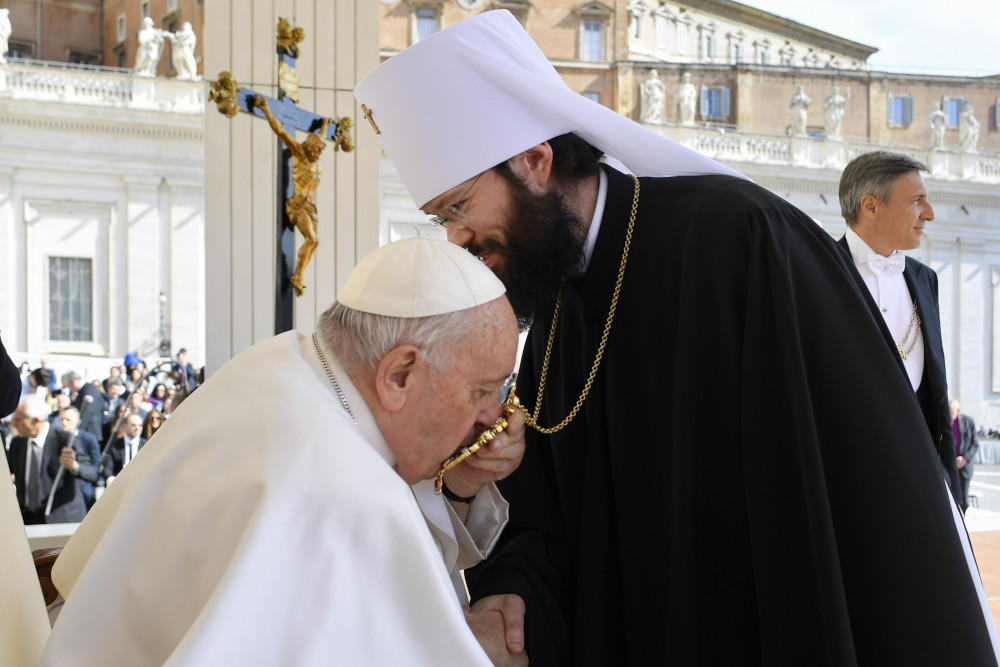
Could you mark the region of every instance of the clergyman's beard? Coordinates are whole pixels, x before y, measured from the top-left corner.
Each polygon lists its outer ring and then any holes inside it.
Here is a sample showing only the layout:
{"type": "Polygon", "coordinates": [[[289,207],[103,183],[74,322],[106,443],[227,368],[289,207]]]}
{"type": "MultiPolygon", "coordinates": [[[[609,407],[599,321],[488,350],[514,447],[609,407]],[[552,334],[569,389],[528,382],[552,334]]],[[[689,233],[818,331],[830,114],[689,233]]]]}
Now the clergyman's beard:
{"type": "MultiPolygon", "coordinates": [[[[563,278],[579,270],[583,264],[583,246],[585,230],[582,220],[566,203],[561,193],[551,190],[543,194],[535,194],[519,182],[509,182],[512,206],[506,221],[506,242],[502,248],[492,241],[483,245],[485,249],[500,255],[503,259],[503,267],[496,272],[507,288],[507,296],[518,319],[519,326],[522,331],[527,329],[537,314],[551,308],[559,292],[563,278]]],[[[470,248],[476,255],[478,249],[470,248]]]]}

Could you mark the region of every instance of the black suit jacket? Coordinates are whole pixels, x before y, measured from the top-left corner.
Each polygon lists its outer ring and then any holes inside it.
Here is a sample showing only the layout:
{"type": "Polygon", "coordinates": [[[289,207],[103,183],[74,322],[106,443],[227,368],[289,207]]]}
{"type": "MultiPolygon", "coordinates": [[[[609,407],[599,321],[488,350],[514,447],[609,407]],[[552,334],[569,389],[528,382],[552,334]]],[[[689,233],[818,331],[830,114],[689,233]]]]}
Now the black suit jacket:
{"type": "MultiPolygon", "coordinates": [[[[67,472],[63,474],[53,500],[52,510],[46,523],[65,523],[82,521],[86,513],[86,509],[83,498],[74,476],[67,472]]],[[[54,428],[50,428],[43,447],[41,473],[39,486],[41,505],[43,511],[57,473],[61,466],[59,459],[62,448],[69,445],[70,434],[54,428]]],[[[27,488],[25,472],[28,439],[24,437],[16,437],[11,442],[7,455],[7,461],[15,480],[19,505],[22,510],[28,509],[26,500],[27,488]]],[[[89,476],[96,476],[96,468],[94,463],[80,460],[81,473],[89,476]]]]}
{"type": "Polygon", "coordinates": [[[972,478],[974,467],[972,461],[978,452],[980,446],[977,438],[975,422],[972,418],[964,414],[960,413],[957,418],[959,423],[959,430],[960,442],[957,448],[957,453],[965,458],[967,462],[965,466],[957,471],[962,479],[968,480],[972,478]]]}
{"type": "Polygon", "coordinates": [[[103,423],[104,415],[108,408],[108,403],[106,398],[96,386],[91,383],[86,383],[81,388],[72,404],[81,414],[79,428],[93,434],[99,441],[103,438],[103,423]],[[89,406],[85,405],[85,396],[93,396],[93,401],[89,406]]]}
{"type": "MultiPolygon", "coordinates": [[[[109,457],[103,468],[103,475],[107,478],[118,475],[125,466],[125,440],[121,437],[117,437],[109,450],[109,457]]],[[[144,447],[146,440],[140,436],[138,448],[140,450],[144,447]]]]}
{"type": "Polygon", "coordinates": [[[101,454],[101,449],[98,440],[90,433],[78,428],[73,445],[80,467],[75,476],[80,480],[81,488],[85,496],[89,499],[93,499],[93,484],[97,482],[99,477],[99,462],[101,454]]]}
{"type": "MultiPolygon", "coordinates": [[[[962,504],[960,483],[955,457],[955,446],[948,401],[947,382],[940,323],[937,274],[930,268],[912,257],[906,256],[903,276],[911,297],[916,301],[924,342],[924,369],[917,396],[926,422],[953,495],[958,503],[962,504]]],[[[838,242],[850,258],[850,250],[845,235],[838,242]]]]}

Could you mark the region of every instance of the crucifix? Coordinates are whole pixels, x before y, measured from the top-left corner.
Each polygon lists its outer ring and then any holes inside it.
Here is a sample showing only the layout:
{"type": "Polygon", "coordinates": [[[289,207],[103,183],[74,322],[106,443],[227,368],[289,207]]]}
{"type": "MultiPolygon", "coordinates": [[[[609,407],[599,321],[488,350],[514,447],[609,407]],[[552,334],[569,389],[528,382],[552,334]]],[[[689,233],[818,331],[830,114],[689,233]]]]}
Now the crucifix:
{"type": "Polygon", "coordinates": [[[315,194],[319,184],[319,157],[326,145],[324,139],[330,140],[335,150],[351,151],[355,147],[350,132],[353,125],[350,118],[325,118],[298,107],[298,73],[296,69],[298,45],[304,38],[304,31],[298,27],[293,29],[286,19],[281,18],[277,26],[276,49],[278,57],[278,98],[274,99],[240,86],[229,72],[220,72],[217,82],[211,82],[209,100],[216,102],[219,112],[231,118],[242,112],[266,119],[277,136],[282,157],[277,177],[278,192],[285,196],[279,197],[276,228],[277,270],[275,285],[275,333],[292,330],[293,294],[300,297],[304,291],[303,275],[318,245],[315,194]],[[300,230],[304,240],[296,259],[294,251],[294,229],[300,230]],[[308,136],[300,143],[295,140],[296,131],[307,132],[308,136]]]}

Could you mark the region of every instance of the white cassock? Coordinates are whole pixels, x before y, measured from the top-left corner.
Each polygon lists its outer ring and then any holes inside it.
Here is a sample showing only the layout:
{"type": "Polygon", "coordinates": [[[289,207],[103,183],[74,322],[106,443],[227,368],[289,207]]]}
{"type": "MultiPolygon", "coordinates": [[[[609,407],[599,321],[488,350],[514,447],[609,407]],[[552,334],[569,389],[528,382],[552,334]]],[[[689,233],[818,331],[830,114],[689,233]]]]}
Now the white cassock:
{"type": "MultiPolygon", "coordinates": [[[[394,458],[380,433],[370,434],[371,416],[358,396],[351,406],[362,428],[346,413],[317,360],[310,338],[291,331],[259,344],[227,363],[179,408],[108,489],[67,544],[53,570],[53,581],[66,600],[42,659],[42,665],[222,665],[226,664],[353,665],[490,665],[466,623],[441,552],[450,548],[435,544],[413,490],[393,471],[394,458]]],[[[450,511],[439,495],[428,514],[450,511]]],[[[338,379],[344,388],[356,392],[341,369],[338,379]]],[[[491,548],[495,535],[478,542],[491,548]]]]}

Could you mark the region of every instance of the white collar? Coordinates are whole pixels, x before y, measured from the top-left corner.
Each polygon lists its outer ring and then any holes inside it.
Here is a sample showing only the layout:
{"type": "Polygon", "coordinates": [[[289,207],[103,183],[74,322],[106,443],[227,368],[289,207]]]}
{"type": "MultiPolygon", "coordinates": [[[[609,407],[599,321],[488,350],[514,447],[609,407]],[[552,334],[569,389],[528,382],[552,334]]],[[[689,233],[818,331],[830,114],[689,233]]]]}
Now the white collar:
{"type": "Polygon", "coordinates": [[[50,427],[47,421],[43,419],[43,426],[41,431],[37,437],[33,438],[29,438],[29,441],[33,440],[37,442],[39,446],[43,447],[47,439],[48,434],[50,427]]]}
{"type": "MultiPolygon", "coordinates": [[[[850,227],[848,227],[845,236],[853,259],[857,265],[867,264],[869,256],[878,256],[878,253],[871,249],[863,239],[850,227]]],[[[887,256],[893,256],[901,251],[894,250],[887,256]]]]}
{"type": "Polygon", "coordinates": [[[607,173],[601,168],[599,175],[599,188],[593,217],[588,230],[584,248],[584,257],[583,272],[585,273],[589,265],[594,249],[601,224],[606,200],[608,185],[607,173]]]}

